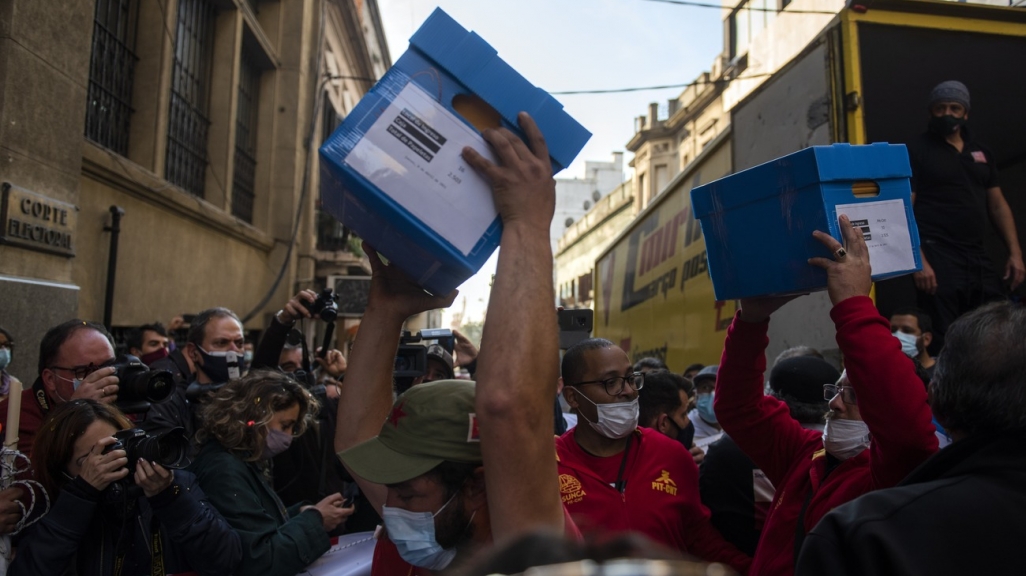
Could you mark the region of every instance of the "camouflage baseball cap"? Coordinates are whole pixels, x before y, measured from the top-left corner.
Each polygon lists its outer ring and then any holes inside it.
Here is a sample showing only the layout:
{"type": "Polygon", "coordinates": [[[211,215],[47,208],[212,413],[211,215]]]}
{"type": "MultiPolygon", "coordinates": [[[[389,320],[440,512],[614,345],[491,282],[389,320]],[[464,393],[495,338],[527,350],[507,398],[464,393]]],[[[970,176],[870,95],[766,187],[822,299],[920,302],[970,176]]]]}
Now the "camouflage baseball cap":
{"type": "Polygon", "coordinates": [[[356,474],[369,481],[381,484],[401,483],[426,473],[444,461],[478,463],[482,462],[475,405],[475,383],[465,380],[442,380],[414,386],[397,398],[378,436],[337,454],[339,458],[356,474]]]}

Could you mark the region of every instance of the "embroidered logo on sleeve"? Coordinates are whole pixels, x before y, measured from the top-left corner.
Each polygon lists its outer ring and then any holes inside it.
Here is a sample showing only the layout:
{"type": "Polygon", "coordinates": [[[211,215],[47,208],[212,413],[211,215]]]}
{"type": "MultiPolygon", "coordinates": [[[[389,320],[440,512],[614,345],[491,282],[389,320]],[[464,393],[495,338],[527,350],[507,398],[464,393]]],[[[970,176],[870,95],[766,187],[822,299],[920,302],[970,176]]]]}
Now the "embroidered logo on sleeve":
{"type": "Polygon", "coordinates": [[[987,159],[983,151],[972,151],[971,154],[975,162],[980,163],[986,163],[987,159]]]}
{"type": "Polygon", "coordinates": [[[662,469],[660,477],[653,481],[651,487],[654,490],[666,493],[672,496],[677,494],[677,484],[671,479],[668,471],[662,469]]]}
{"type": "Polygon", "coordinates": [[[571,475],[565,474],[560,474],[559,479],[561,498],[564,504],[572,504],[580,502],[586,494],[579,480],[571,475]]]}

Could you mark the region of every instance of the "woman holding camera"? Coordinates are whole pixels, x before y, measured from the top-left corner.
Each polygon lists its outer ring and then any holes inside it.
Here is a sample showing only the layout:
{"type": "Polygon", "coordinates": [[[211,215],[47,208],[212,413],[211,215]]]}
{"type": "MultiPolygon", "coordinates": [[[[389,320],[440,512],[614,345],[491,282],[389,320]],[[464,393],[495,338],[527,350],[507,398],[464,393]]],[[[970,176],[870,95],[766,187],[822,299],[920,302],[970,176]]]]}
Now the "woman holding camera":
{"type": "Polygon", "coordinates": [[[90,400],[75,400],[57,406],[41,426],[34,445],[35,475],[51,500],[51,511],[22,536],[9,575],[115,575],[166,574],[192,571],[202,574],[224,574],[233,571],[241,558],[240,539],[214,507],[209,504],[191,472],[172,470],[138,457],[132,446],[126,451],[114,434],[132,428],[130,421],[114,406],[90,400]],[[132,470],[129,460],[137,460],[132,470]]]}
{"type": "Polygon", "coordinates": [[[239,575],[292,576],[302,571],[330,548],[328,533],[354,512],[352,507],[344,508],[341,494],[332,494],[315,505],[298,504],[287,509],[275,493],[270,483],[270,459],[287,449],[293,438],[304,433],[317,414],[318,402],[304,387],[281,372],[268,370],[254,370],[241,379],[231,381],[217,392],[201,410],[197,436],[201,449],[191,467],[214,506],[218,508],[242,539],[243,560],[238,569],[239,575]]]}

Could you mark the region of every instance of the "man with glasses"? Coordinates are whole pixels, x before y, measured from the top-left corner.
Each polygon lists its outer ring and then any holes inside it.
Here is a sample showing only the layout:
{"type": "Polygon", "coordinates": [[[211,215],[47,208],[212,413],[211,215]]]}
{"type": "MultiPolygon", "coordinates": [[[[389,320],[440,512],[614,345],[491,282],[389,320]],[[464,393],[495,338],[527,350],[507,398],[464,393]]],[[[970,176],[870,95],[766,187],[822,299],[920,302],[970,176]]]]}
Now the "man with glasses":
{"type": "Polygon", "coordinates": [[[710,523],[710,513],[701,503],[698,490],[698,469],[685,446],[656,430],[638,427],[639,410],[638,395],[645,382],[645,374],[634,371],[626,353],[609,341],[595,338],[583,341],[566,351],[561,368],[564,398],[579,416],[578,425],[556,440],[561,498],[575,521],[584,533],[639,532],[666,546],[712,561],[725,563],[742,573],[747,570],[750,559],[724,540],[710,523]]]}
{"type": "MultiPolygon", "coordinates": [[[[51,328],[41,340],[38,367],[39,374],[31,388],[24,390],[21,405],[18,450],[31,457],[31,451],[36,431],[48,412],[55,406],[76,399],[90,399],[110,403],[117,401],[118,379],[112,366],[115,359],[112,338],[102,325],[75,319],[51,328]]],[[[0,421],[6,429],[7,421],[7,400],[0,402],[0,421]]]]}
{"type": "Polygon", "coordinates": [[[938,449],[925,389],[898,341],[890,335],[890,324],[877,311],[868,295],[872,286],[869,252],[862,234],[843,214],[838,221],[846,245],[819,231],[814,236],[834,254],[834,259],[812,258],[809,263],[825,269],[838,345],[845,358],[846,371],[836,383],[822,382],[830,409],[823,432],[803,428],[782,400],[763,393],[769,316],[795,296],[743,299],[727,335],[717,380],[715,409],[723,429],[770,479],[776,490],[750,570],[756,574],[791,574],[806,534],[829,510],[871,491],[894,486],[938,449]]]}

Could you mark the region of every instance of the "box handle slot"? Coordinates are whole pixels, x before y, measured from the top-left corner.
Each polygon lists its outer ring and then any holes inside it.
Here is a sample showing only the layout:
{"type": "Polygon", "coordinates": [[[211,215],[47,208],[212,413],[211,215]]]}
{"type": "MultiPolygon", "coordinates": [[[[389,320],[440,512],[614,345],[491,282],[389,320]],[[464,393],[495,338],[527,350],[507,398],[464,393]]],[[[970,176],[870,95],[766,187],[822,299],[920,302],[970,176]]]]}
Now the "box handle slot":
{"type": "Polygon", "coordinates": [[[477,129],[482,132],[487,129],[491,128],[496,129],[501,126],[501,114],[481,98],[472,94],[457,94],[452,100],[452,106],[455,111],[477,129]]]}
{"type": "Polygon", "coordinates": [[[878,184],[872,181],[857,181],[852,183],[852,193],[857,198],[869,198],[879,196],[880,192],[878,184]]]}

